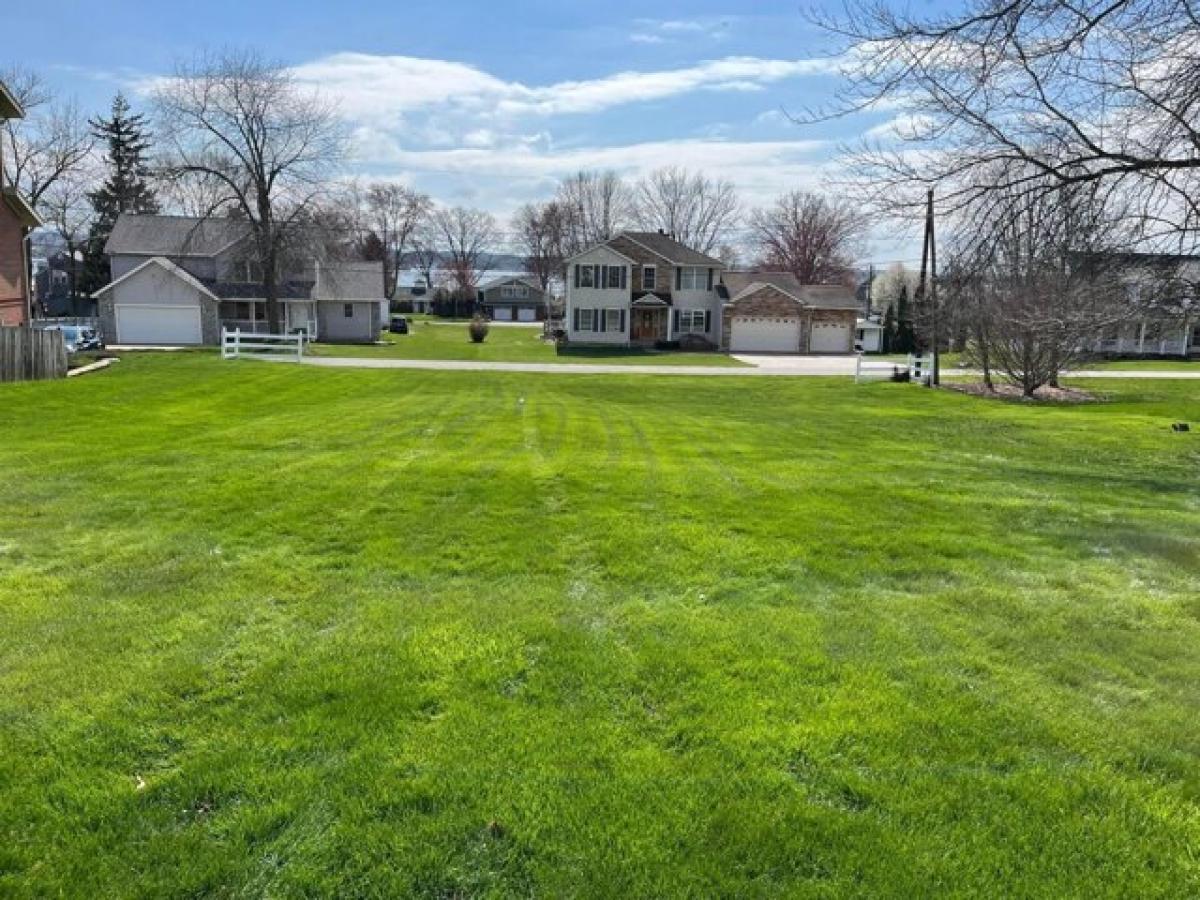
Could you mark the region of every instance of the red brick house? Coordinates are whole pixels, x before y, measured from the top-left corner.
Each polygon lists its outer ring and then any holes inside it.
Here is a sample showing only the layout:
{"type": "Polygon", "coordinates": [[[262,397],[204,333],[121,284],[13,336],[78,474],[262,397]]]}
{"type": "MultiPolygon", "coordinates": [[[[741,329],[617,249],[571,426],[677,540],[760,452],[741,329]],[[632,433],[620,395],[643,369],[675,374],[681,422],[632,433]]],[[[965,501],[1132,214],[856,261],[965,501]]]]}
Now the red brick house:
{"type": "MultiPolygon", "coordinates": [[[[3,141],[0,141],[0,325],[21,325],[29,319],[29,296],[27,250],[26,237],[30,229],[37,227],[42,223],[29,203],[19,194],[15,187],[8,184],[4,177],[3,141]]],[[[0,81],[0,122],[23,117],[24,111],[10,91],[0,81]]]]}

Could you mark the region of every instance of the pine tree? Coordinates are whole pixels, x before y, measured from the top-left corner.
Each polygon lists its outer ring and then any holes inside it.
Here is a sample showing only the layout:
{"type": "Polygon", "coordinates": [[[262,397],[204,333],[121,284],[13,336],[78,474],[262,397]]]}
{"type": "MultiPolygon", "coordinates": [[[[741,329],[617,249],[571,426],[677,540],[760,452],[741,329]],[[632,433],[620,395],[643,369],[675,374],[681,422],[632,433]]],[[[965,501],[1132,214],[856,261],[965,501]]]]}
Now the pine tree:
{"type": "Polygon", "coordinates": [[[882,322],[882,352],[887,353],[893,352],[896,347],[896,322],[893,303],[889,302],[886,309],[882,322]]]}
{"type": "Polygon", "coordinates": [[[99,189],[88,195],[96,216],[88,237],[81,288],[90,294],[109,282],[109,273],[103,249],[120,213],[152,214],[159,212],[159,205],[151,183],[146,158],[150,143],[144,116],[132,113],[129,103],[119,92],[113,100],[110,118],[88,120],[95,136],[107,145],[106,162],[108,169],[107,177],[99,189]]]}

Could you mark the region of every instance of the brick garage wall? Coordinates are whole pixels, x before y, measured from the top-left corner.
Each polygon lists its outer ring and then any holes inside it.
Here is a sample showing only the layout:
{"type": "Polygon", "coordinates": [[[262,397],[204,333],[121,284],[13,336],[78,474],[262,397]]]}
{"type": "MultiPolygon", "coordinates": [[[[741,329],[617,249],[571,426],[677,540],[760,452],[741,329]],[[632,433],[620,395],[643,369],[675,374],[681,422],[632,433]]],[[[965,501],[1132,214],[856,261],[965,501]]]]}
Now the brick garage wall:
{"type": "Polygon", "coordinates": [[[26,313],[26,292],[25,287],[26,273],[24,249],[24,231],[20,223],[4,201],[0,200],[0,323],[7,325],[16,325],[24,322],[26,313]]]}
{"type": "Polygon", "coordinates": [[[728,351],[732,332],[732,320],[734,316],[749,317],[793,318],[799,317],[801,321],[800,347],[807,347],[811,317],[809,311],[794,299],[773,286],[765,285],[752,294],[725,305],[722,310],[721,350],[728,351]]]}
{"type": "MultiPolygon", "coordinates": [[[[832,323],[845,325],[848,337],[846,346],[842,352],[851,353],[854,348],[854,341],[857,325],[857,310],[842,310],[818,309],[811,312],[811,323],[832,323]]],[[[802,347],[808,347],[807,331],[802,340],[802,347]]]]}

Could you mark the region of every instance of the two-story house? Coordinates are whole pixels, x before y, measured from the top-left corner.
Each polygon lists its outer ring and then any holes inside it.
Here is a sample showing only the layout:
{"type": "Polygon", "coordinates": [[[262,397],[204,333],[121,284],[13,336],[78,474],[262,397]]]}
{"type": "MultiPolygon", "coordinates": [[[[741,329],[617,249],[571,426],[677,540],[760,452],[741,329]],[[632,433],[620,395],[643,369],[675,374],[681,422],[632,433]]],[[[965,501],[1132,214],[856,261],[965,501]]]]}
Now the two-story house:
{"type": "MultiPolygon", "coordinates": [[[[4,141],[0,139],[0,325],[22,325],[29,320],[29,283],[26,238],[30,230],[43,224],[36,213],[15,187],[6,182],[4,172],[4,141]]],[[[23,107],[0,80],[0,127],[8,120],[23,118],[23,107]]]]}
{"type": "Polygon", "coordinates": [[[532,322],[545,320],[548,310],[546,293],[534,277],[516,275],[499,277],[480,286],[478,302],[482,313],[496,321],[521,321],[532,322]]]}
{"type": "MultiPolygon", "coordinates": [[[[267,306],[261,286],[261,272],[248,248],[252,237],[247,223],[240,220],[121,214],[104,248],[110,262],[112,282],[95,293],[102,332],[109,344],[192,345],[217,345],[222,327],[260,333],[268,330],[267,306]]],[[[305,331],[315,339],[342,342],[374,342],[383,325],[383,274],[381,262],[323,263],[318,259],[295,257],[286,262],[278,284],[285,332],[305,331]]]]}
{"type": "Polygon", "coordinates": [[[717,347],[721,336],[721,302],[717,292],[723,268],[721,261],[696,251],[660,232],[624,232],[567,260],[566,330],[569,343],[598,344],[639,347],[688,340],[717,347]]]}
{"type": "Polygon", "coordinates": [[[745,353],[844,354],[853,352],[858,305],[853,288],[840,285],[803,285],[789,273],[727,271],[719,260],[697,252],[662,233],[624,232],[567,260],[567,338],[570,343],[628,346],[689,345],[745,353]]]}

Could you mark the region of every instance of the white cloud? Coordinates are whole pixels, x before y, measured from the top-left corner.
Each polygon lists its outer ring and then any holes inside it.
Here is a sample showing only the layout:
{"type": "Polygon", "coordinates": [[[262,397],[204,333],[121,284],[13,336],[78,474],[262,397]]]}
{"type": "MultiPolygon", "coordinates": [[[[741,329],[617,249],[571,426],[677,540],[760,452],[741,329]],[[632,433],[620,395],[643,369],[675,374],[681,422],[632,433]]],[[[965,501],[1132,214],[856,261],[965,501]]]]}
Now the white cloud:
{"type": "Polygon", "coordinates": [[[544,86],[529,86],[520,82],[503,80],[472,66],[451,61],[354,53],[340,53],[295,67],[294,73],[301,82],[311,84],[337,100],[339,106],[351,120],[395,116],[420,110],[470,111],[481,115],[493,112],[508,116],[594,113],[629,104],[654,101],[703,90],[757,90],[780,81],[835,71],[838,63],[830,59],[775,60],[752,57],[727,57],[677,69],[621,72],[597,79],[566,81],[544,86]]]}

